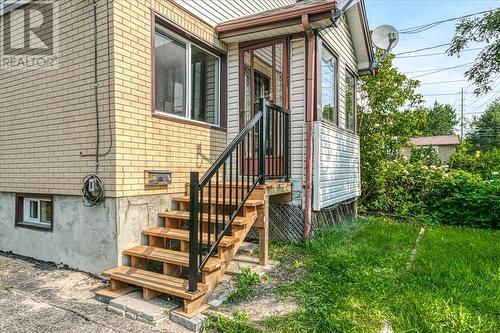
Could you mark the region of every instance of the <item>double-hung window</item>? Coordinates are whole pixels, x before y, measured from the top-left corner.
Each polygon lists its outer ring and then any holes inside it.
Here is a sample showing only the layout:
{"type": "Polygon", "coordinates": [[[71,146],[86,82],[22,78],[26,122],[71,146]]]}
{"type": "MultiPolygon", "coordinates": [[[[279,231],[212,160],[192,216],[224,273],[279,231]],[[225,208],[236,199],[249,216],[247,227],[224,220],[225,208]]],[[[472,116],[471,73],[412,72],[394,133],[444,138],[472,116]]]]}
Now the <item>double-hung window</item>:
{"type": "Polygon", "coordinates": [[[160,26],[156,27],[155,40],[155,112],[207,123],[220,126],[220,58],[214,54],[160,26]]]}
{"type": "Polygon", "coordinates": [[[324,45],[321,49],[321,105],[322,119],[330,121],[337,125],[338,123],[337,83],[337,70],[338,60],[324,45]]]}

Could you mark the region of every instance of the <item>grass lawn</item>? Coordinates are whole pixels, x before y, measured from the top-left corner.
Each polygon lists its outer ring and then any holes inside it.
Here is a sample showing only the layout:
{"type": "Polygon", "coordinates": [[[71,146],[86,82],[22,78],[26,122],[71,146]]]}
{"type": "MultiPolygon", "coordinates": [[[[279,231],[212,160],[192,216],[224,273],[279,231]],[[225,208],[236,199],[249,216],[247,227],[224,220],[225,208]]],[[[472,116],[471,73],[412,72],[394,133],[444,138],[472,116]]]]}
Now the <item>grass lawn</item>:
{"type": "Polygon", "coordinates": [[[357,221],[330,228],[317,235],[304,246],[282,245],[273,247],[272,252],[275,258],[283,262],[286,276],[292,277],[282,284],[279,290],[281,296],[295,298],[301,309],[285,316],[271,317],[259,322],[251,322],[243,313],[238,313],[232,318],[212,317],[207,331],[229,332],[380,332],[385,322],[390,321],[395,332],[499,332],[500,322],[500,233],[487,230],[439,227],[428,227],[418,245],[415,261],[408,267],[408,261],[421,227],[374,219],[357,221]]]}

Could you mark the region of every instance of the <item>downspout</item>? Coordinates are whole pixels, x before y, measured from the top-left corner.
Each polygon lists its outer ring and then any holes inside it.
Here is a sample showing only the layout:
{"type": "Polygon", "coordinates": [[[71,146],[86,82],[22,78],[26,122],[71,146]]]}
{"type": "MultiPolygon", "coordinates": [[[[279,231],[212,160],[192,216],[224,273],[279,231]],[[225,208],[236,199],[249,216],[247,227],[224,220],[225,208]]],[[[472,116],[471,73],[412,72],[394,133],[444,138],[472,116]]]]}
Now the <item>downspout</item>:
{"type": "Polygon", "coordinates": [[[315,82],[315,63],[316,59],[315,52],[315,37],[310,24],[308,14],[302,14],[302,25],[306,33],[307,41],[307,62],[306,101],[306,158],[305,185],[305,210],[303,239],[306,240],[309,236],[312,223],[312,196],[313,168],[313,122],[315,106],[315,96],[314,92],[315,82]]]}

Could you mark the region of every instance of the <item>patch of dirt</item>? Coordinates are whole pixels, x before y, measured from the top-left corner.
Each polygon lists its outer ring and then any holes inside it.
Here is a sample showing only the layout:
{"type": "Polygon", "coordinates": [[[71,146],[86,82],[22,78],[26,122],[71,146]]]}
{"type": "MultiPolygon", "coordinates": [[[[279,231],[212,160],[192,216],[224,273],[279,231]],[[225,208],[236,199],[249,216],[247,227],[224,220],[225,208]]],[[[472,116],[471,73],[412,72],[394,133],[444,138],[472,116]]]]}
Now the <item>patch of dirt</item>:
{"type": "Polygon", "coordinates": [[[253,298],[247,301],[236,304],[230,306],[231,313],[226,310],[222,313],[230,314],[239,311],[245,311],[253,321],[259,321],[274,316],[281,316],[298,310],[298,305],[292,300],[280,299],[274,295],[267,295],[265,296],[253,298]]]}
{"type": "Polygon", "coordinates": [[[57,272],[53,272],[43,279],[40,288],[54,290],[58,297],[65,299],[81,300],[94,298],[93,288],[94,289],[102,286],[102,282],[84,273],[67,271],[59,271],[57,272]]]}
{"type": "Polygon", "coordinates": [[[234,267],[231,273],[231,278],[217,287],[214,298],[226,299],[231,293],[235,292],[235,284],[237,277],[237,272],[240,272],[242,267],[247,267],[261,276],[261,283],[252,287],[253,289],[252,296],[248,299],[229,304],[226,302],[213,313],[230,317],[236,312],[244,312],[249,315],[250,320],[257,322],[273,316],[282,316],[298,310],[299,306],[294,300],[281,297],[278,292],[278,288],[282,285],[295,280],[299,277],[303,275],[303,270],[300,266],[301,260],[293,260],[282,263],[274,261],[267,267],[260,266],[256,263],[248,264],[251,262],[246,255],[241,256],[233,262],[234,267]]]}

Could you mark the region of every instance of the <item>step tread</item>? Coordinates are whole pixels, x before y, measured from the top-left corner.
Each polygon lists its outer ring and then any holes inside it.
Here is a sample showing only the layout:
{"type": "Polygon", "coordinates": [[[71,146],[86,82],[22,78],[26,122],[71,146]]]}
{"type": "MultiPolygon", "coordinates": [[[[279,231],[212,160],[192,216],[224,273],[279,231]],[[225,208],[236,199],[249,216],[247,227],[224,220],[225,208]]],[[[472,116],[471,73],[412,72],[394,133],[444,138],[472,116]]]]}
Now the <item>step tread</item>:
{"type": "MultiPolygon", "coordinates": [[[[254,207],[259,206],[264,204],[264,200],[253,199],[249,199],[245,202],[244,206],[249,207],[254,207]]],[[[173,200],[179,202],[190,202],[190,197],[188,196],[176,196],[178,197],[173,197],[173,200]]],[[[203,201],[205,201],[202,203],[207,203],[209,199],[205,196],[203,201]]],[[[216,197],[212,196],[212,203],[215,204],[215,198],[216,197]]],[[[224,203],[228,204],[231,202],[227,199],[224,203]]],[[[219,200],[219,204],[223,204],[222,200],[219,200]]]]}
{"type": "Polygon", "coordinates": [[[115,290],[111,290],[108,286],[108,288],[101,289],[97,291],[96,290],[96,295],[107,298],[113,299],[133,292],[137,290],[137,287],[131,286],[126,286],[115,290]]]}
{"type": "MultiPolygon", "coordinates": [[[[156,228],[146,229],[142,232],[146,235],[166,238],[180,240],[185,241],[189,241],[189,230],[185,230],[181,229],[166,227],[158,227],[156,228]]],[[[225,247],[229,247],[235,244],[239,240],[235,237],[229,236],[224,236],[220,242],[218,246],[225,247]]],[[[203,242],[208,244],[208,234],[204,233],[203,236],[203,242]]],[[[214,236],[211,234],[211,242],[213,243],[214,236]]]]}
{"type": "MultiPolygon", "coordinates": [[[[159,213],[159,216],[165,218],[173,218],[185,220],[189,220],[189,212],[185,211],[168,211],[159,213]]],[[[250,222],[254,222],[257,216],[253,215],[252,216],[244,217],[236,216],[232,223],[232,224],[237,225],[245,225],[250,222]]],[[[211,223],[215,223],[216,219],[216,215],[211,215],[211,223]]],[[[203,218],[204,221],[208,221],[208,214],[204,213],[203,218]]],[[[222,215],[218,215],[218,222],[222,224],[223,218],[222,220],[222,215]]],[[[226,221],[228,220],[228,216],[226,216],[226,221]]]]}
{"type": "Polygon", "coordinates": [[[188,287],[188,280],[183,279],[139,269],[126,266],[121,266],[102,272],[103,275],[112,279],[165,293],[188,300],[193,300],[198,298],[206,293],[208,289],[207,285],[202,283],[198,283],[199,292],[195,293],[190,293],[187,291],[188,287]]]}
{"type": "MultiPolygon", "coordinates": [[[[185,267],[189,267],[189,253],[154,247],[149,246],[145,245],[141,245],[126,250],[122,253],[126,255],[143,258],[174,264],[185,267]]],[[[204,270],[210,272],[215,270],[221,267],[223,262],[221,259],[213,257],[208,260],[206,265],[204,266],[204,270]]]]}

